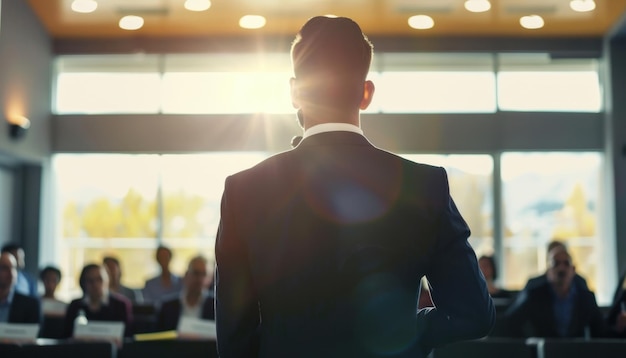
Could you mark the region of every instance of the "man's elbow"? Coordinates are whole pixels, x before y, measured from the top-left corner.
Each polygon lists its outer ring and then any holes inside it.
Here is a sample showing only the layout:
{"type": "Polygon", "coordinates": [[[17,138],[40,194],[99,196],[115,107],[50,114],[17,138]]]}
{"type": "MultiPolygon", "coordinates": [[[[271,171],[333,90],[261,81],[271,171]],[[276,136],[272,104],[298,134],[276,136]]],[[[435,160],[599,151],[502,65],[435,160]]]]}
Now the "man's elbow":
{"type": "Polygon", "coordinates": [[[475,318],[475,330],[477,338],[481,338],[486,336],[490,334],[494,327],[496,323],[496,315],[495,308],[493,304],[489,304],[482,312],[479,310],[475,318]]]}

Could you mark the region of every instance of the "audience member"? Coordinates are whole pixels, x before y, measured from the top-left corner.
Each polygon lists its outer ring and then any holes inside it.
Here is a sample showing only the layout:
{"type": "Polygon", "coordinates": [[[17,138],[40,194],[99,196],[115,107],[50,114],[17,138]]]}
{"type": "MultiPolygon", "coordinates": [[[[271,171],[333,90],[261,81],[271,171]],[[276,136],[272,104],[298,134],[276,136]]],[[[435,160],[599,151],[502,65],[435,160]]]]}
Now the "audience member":
{"type": "Polygon", "coordinates": [[[208,289],[211,279],[207,272],[207,259],[201,256],[198,256],[191,259],[186,272],[183,278],[183,288],[180,294],[173,298],[162,303],[158,316],[157,323],[157,330],[162,331],[177,329],[180,318],[186,317],[210,320],[215,320],[214,307],[214,294],[208,289]]]}
{"type": "Polygon", "coordinates": [[[106,256],[103,260],[103,264],[107,271],[109,278],[109,291],[113,293],[121,295],[129,299],[133,303],[139,303],[143,302],[143,298],[140,290],[136,290],[125,286],[121,284],[121,279],[122,273],[121,266],[119,260],[115,257],[110,256],[106,256]]]}
{"type": "Polygon", "coordinates": [[[8,252],[12,254],[15,258],[17,262],[18,275],[16,284],[15,285],[15,290],[20,293],[33,297],[37,298],[39,297],[37,281],[35,277],[34,277],[24,270],[25,266],[25,253],[23,249],[19,244],[10,244],[3,245],[2,252],[8,252]]]}
{"type": "MultiPolygon", "coordinates": [[[[527,281],[526,288],[531,288],[537,286],[545,285],[547,278],[547,272],[536,277],[531,278],[527,281]]],[[[567,250],[566,244],[558,240],[554,240],[548,243],[547,248],[546,254],[548,255],[550,251],[557,248],[561,248],[567,250]]],[[[583,289],[589,289],[585,279],[581,276],[579,274],[575,273],[574,279],[574,283],[579,286],[583,289]]]]}
{"type": "Polygon", "coordinates": [[[41,298],[43,314],[47,316],[59,316],[65,314],[67,304],[64,302],[56,298],[55,293],[58,285],[62,277],[61,271],[57,267],[51,266],[47,266],[40,271],[40,279],[44,288],[44,293],[41,298]]]}
{"type": "Polygon", "coordinates": [[[74,320],[82,309],[85,313],[86,318],[90,321],[117,321],[125,323],[125,334],[129,335],[131,331],[130,326],[132,321],[131,302],[126,298],[119,295],[111,294],[108,289],[108,276],[106,270],[103,266],[95,264],[88,264],[82,268],[79,280],[79,284],[83,292],[83,297],[72,301],[68,306],[65,318],[64,330],[66,338],[73,336],[73,328],[74,320]]]}
{"type": "Polygon", "coordinates": [[[0,255],[0,323],[40,323],[42,318],[40,304],[38,300],[30,296],[19,293],[15,288],[18,276],[17,261],[11,252],[2,252],[0,255]]]}
{"type": "Polygon", "coordinates": [[[143,291],[143,297],[144,301],[154,303],[159,305],[162,299],[170,294],[179,293],[182,288],[182,282],[181,278],[170,271],[170,265],[172,258],[172,251],[167,247],[163,246],[159,246],[156,251],[156,260],[160,267],[161,273],[157,276],[146,281],[143,291]]]}
{"type": "Polygon", "coordinates": [[[481,271],[486,280],[488,289],[490,294],[492,298],[501,299],[510,299],[515,296],[515,292],[504,289],[497,285],[496,281],[498,277],[497,273],[498,273],[496,262],[494,256],[483,255],[478,259],[478,263],[481,271]]]}
{"type": "MultiPolygon", "coordinates": [[[[622,289],[620,291],[621,285],[620,281],[620,285],[615,293],[612,303],[607,316],[607,324],[610,330],[610,335],[614,337],[626,338],[626,291],[622,289]]],[[[619,280],[623,281],[623,277],[619,280]]]]}
{"type": "Polygon", "coordinates": [[[605,337],[607,332],[601,312],[597,305],[594,294],[585,287],[578,285],[574,282],[575,268],[570,255],[564,246],[558,246],[551,249],[548,255],[548,269],[545,282],[526,286],[520,293],[512,305],[506,312],[506,318],[510,333],[515,337],[527,336],[553,338],[592,337],[605,337]],[[525,325],[530,330],[524,331],[525,325]]]}
{"type": "Polygon", "coordinates": [[[292,103],[301,113],[304,130],[303,139],[292,149],[226,178],[221,207],[221,218],[216,240],[216,307],[217,345],[220,357],[426,357],[432,348],[460,340],[484,337],[496,321],[494,306],[478,266],[475,253],[467,241],[470,231],[451,198],[445,169],[412,162],[376,147],[369,142],[360,127],[360,111],[368,107],[374,92],[374,84],[367,79],[372,56],[372,45],[356,23],[349,18],[319,16],[310,19],[300,30],[292,46],[292,60],[295,77],[290,79],[292,103]],[[432,287],[432,301],[436,307],[417,310],[421,276],[426,276],[432,287]]]}

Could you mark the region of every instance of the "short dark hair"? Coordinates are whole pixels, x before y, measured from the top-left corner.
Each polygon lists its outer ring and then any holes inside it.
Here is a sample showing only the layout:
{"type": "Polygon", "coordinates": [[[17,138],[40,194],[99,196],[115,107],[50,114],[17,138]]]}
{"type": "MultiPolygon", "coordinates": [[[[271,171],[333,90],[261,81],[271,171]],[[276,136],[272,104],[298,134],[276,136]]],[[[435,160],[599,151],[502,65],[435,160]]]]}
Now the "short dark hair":
{"type": "Polygon", "coordinates": [[[567,247],[565,243],[559,240],[553,240],[549,242],[547,246],[547,253],[548,253],[554,249],[560,247],[561,247],[566,251],[567,251],[567,247]]]}
{"type": "Polygon", "coordinates": [[[84,266],[81,271],[79,278],[79,285],[84,292],[85,290],[85,277],[88,272],[94,269],[102,270],[102,266],[94,263],[92,263],[84,266]]]}
{"type": "Polygon", "coordinates": [[[111,262],[115,264],[119,267],[120,267],[120,262],[116,257],[110,256],[105,256],[103,259],[103,263],[106,264],[107,262],[111,262]]]}
{"type": "Polygon", "coordinates": [[[165,250],[169,255],[171,259],[173,255],[173,254],[170,248],[163,245],[159,245],[156,250],[155,253],[155,257],[158,256],[158,252],[162,250],[165,250]]]}
{"type": "Polygon", "coordinates": [[[56,268],[58,267],[50,266],[45,266],[40,272],[39,278],[43,281],[45,276],[49,273],[54,273],[57,277],[59,281],[61,280],[62,276],[60,269],[56,268]]]}
{"type": "Polygon", "coordinates": [[[327,104],[336,108],[345,108],[349,106],[358,106],[363,96],[363,85],[370,68],[373,52],[373,46],[356,22],[346,17],[337,17],[317,16],[308,20],[299,31],[292,44],[291,55],[294,72],[300,91],[309,101],[321,104],[327,104]]]}
{"type": "Polygon", "coordinates": [[[13,252],[18,250],[21,249],[23,250],[23,247],[20,245],[16,243],[8,243],[3,246],[1,250],[2,253],[9,252],[13,252]]]}

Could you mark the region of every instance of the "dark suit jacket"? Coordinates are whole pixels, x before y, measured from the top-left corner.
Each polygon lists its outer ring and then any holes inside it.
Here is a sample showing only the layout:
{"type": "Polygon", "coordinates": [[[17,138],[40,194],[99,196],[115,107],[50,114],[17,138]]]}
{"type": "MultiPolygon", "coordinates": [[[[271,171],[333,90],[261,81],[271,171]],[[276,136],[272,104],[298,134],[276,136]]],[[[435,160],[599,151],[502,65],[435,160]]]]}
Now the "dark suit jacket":
{"type": "Polygon", "coordinates": [[[41,323],[42,319],[41,306],[40,301],[36,298],[15,292],[13,298],[9,312],[8,323],[41,323]]]}
{"type": "MultiPolygon", "coordinates": [[[[505,314],[510,335],[516,337],[528,336],[554,338],[560,337],[556,327],[555,313],[553,305],[554,297],[550,284],[547,280],[541,284],[535,284],[522,290],[508,309],[505,314]],[[524,331],[525,325],[529,330],[524,331]]],[[[584,337],[587,327],[592,337],[604,337],[608,334],[603,316],[596,302],[594,293],[585,288],[575,284],[576,289],[575,302],[572,311],[572,316],[568,330],[567,337],[584,337]]]]}
{"type": "Polygon", "coordinates": [[[66,338],[73,337],[74,321],[81,309],[85,310],[85,315],[88,320],[99,321],[117,321],[125,323],[125,336],[128,336],[132,333],[130,328],[132,323],[131,302],[126,298],[116,294],[110,294],[108,305],[103,305],[99,311],[95,312],[88,309],[83,300],[83,298],[73,300],[67,307],[64,323],[64,335],[66,338]]]}
{"type": "MultiPolygon", "coordinates": [[[[160,308],[157,320],[157,331],[161,331],[176,330],[182,311],[182,304],[179,296],[177,298],[164,302],[160,308]]],[[[215,320],[214,300],[214,296],[212,293],[205,298],[201,311],[201,319],[211,320],[215,320]]]]}
{"type": "Polygon", "coordinates": [[[217,279],[216,284],[216,320],[219,357],[423,357],[433,348],[456,340],[482,337],[488,333],[494,323],[495,311],[474,252],[467,240],[470,232],[450,196],[446,172],[443,168],[417,164],[377,148],[361,135],[346,131],[317,134],[306,138],[293,150],[273,156],[252,168],[227,178],[221,204],[221,219],[216,240],[217,279]],[[425,274],[432,287],[432,298],[437,308],[416,311],[421,279],[425,274]]]}
{"type": "Polygon", "coordinates": [[[607,325],[609,328],[611,336],[622,338],[626,338],[626,330],[621,332],[617,332],[614,328],[617,320],[617,316],[622,312],[622,305],[626,305],[626,291],[622,291],[613,301],[607,316],[607,325]]]}

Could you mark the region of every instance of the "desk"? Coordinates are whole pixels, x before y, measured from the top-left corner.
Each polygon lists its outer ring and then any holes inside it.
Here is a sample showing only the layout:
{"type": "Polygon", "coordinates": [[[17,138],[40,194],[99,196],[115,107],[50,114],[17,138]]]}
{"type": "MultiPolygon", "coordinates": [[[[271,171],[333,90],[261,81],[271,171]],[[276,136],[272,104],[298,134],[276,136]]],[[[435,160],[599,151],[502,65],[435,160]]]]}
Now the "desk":
{"type": "Polygon", "coordinates": [[[119,350],[118,358],[145,358],[149,357],[170,358],[218,358],[217,349],[215,341],[201,340],[156,340],[152,341],[128,342],[119,350]]]}

